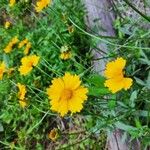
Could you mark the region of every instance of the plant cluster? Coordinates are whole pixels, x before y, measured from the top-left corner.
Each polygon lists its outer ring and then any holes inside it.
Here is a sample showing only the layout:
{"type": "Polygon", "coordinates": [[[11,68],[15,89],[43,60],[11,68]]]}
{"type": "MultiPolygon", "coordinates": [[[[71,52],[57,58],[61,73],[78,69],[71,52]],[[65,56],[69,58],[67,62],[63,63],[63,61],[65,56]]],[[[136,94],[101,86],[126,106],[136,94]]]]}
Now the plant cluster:
{"type": "MultiPolygon", "coordinates": [[[[146,29],[139,26],[135,27],[131,25],[130,19],[125,17],[118,17],[114,24],[117,34],[115,38],[106,39],[93,34],[86,31],[86,27],[83,21],[85,13],[83,5],[80,0],[73,0],[70,2],[66,0],[39,0],[35,1],[27,0],[22,0],[18,1],[12,0],[9,1],[1,0],[0,7],[0,90],[0,148],[21,149],[45,149],[51,146],[51,143],[57,143],[58,148],[69,148],[69,146],[75,146],[76,142],[74,142],[78,137],[77,148],[84,149],[87,147],[99,149],[95,141],[101,142],[105,137],[106,140],[105,132],[109,133],[113,131],[117,128],[124,130],[124,139],[130,134],[131,140],[137,138],[141,141],[143,148],[147,148],[150,143],[150,60],[149,35],[146,29]],[[110,51],[103,59],[107,59],[104,75],[100,75],[93,70],[91,49],[95,48],[97,43],[103,38],[103,43],[106,43],[110,51]],[[101,140],[97,135],[101,135],[101,140]]],[[[146,22],[142,16],[140,19],[146,22]]]]}

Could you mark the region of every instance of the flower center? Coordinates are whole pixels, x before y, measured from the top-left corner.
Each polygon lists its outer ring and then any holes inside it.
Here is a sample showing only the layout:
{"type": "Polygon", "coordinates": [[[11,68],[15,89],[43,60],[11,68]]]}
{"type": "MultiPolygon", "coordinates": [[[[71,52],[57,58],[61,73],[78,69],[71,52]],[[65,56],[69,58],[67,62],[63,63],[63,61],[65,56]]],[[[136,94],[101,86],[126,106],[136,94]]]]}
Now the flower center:
{"type": "Polygon", "coordinates": [[[64,89],[62,93],[61,98],[63,100],[68,100],[72,98],[73,94],[72,90],[64,89]]]}
{"type": "Polygon", "coordinates": [[[3,72],[2,68],[1,70],[0,68],[0,74],[4,73],[3,72]]]}
{"type": "Polygon", "coordinates": [[[33,62],[31,61],[29,62],[28,63],[28,67],[32,67],[33,66],[33,62]]]}
{"type": "Polygon", "coordinates": [[[52,131],[50,135],[51,138],[55,138],[56,136],[56,132],[54,131],[52,131]]]}

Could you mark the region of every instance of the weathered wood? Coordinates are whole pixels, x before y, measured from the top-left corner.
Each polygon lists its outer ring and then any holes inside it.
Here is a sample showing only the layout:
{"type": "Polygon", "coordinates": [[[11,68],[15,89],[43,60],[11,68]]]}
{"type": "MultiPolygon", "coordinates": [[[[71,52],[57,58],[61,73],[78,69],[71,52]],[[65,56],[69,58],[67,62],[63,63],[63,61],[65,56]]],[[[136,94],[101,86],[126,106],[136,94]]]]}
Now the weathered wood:
{"type": "Polygon", "coordinates": [[[108,146],[107,144],[108,150],[141,150],[141,148],[140,141],[138,139],[131,141],[129,135],[125,141],[121,140],[123,139],[123,136],[124,132],[118,129],[116,129],[112,134],[108,136],[108,146]]]}
{"type": "MultiPolygon", "coordinates": [[[[105,36],[114,36],[115,34],[115,30],[114,32],[113,25],[114,15],[112,11],[111,10],[111,1],[109,0],[84,0],[85,6],[87,10],[87,15],[85,19],[87,24],[88,28],[92,29],[96,27],[97,31],[97,34],[105,36]],[[95,20],[99,20],[97,21],[95,23],[95,20]],[[100,29],[102,28],[103,30],[100,29]]],[[[130,138],[129,138],[123,142],[122,139],[123,133],[124,132],[118,129],[108,136],[107,148],[110,150],[140,150],[140,142],[135,140],[131,142],[130,143],[130,138]]],[[[105,62],[104,60],[100,60],[98,61],[94,61],[94,67],[95,71],[101,74],[102,74],[105,67],[105,62]]],[[[106,53],[108,52],[107,46],[103,41],[103,43],[100,41],[97,46],[98,48],[102,50],[106,53]]],[[[94,59],[100,58],[104,56],[104,54],[100,52],[100,53],[95,50],[93,50],[94,59]]]]}
{"type": "MultiPolygon", "coordinates": [[[[111,10],[111,4],[109,0],[84,0],[85,6],[87,10],[87,14],[85,19],[86,21],[87,26],[92,30],[93,29],[97,31],[96,35],[110,36],[114,36],[115,34],[115,32],[113,28],[112,23],[114,19],[114,15],[112,11],[111,10]]],[[[95,71],[102,73],[105,67],[105,61],[103,60],[99,60],[101,61],[95,61],[93,62],[95,67],[95,71]]],[[[107,46],[105,43],[101,42],[98,43],[97,48],[98,48],[106,53],[107,53],[107,46]]],[[[105,56],[105,54],[99,51],[98,53],[96,50],[93,50],[94,59],[97,60],[95,59],[101,58],[105,56]]]]}

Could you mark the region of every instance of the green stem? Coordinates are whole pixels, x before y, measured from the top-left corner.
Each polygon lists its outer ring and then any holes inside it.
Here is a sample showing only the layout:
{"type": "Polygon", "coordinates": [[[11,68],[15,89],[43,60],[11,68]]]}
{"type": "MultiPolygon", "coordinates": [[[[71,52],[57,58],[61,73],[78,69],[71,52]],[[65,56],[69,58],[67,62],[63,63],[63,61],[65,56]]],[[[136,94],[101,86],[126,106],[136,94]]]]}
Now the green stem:
{"type": "Polygon", "coordinates": [[[143,47],[131,46],[127,46],[113,43],[102,38],[98,36],[92,34],[86,31],[80,27],[70,18],[69,17],[70,22],[78,29],[84,33],[84,34],[96,39],[101,41],[107,44],[109,44],[113,46],[117,46],[121,48],[121,47],[124,48],[129,48],[140,49],[138,48],[143,49],[150,50],[150,48],[148,47],[143,47]]]}
{"type": "Polygon", "coordinates": [[[40,68],[41,67],[36,66],[36,68],[40,70],[40,71],[46,75],[51,78],[52,77],[40,68]]]}
{"type": "Polygon", "coordinates": [[[50,111],[47,111],[40,121],[27,131],[27,134],[30,134],[33,130],[39,126],[39,124],[43,123],[42,122],[49,112],[50,111]]]}

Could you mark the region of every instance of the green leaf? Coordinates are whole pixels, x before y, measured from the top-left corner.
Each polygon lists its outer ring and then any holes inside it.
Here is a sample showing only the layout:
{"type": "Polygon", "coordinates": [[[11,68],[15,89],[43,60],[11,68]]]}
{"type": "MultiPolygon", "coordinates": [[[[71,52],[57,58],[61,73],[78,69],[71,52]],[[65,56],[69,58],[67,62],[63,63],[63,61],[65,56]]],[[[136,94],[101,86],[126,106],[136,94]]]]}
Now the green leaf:
{"type": "Polygon", "coordinates": [[[88,80],[88,82],[97,87],[104,87],[105,77],[102,76],[97,74],[95,74],[91,75],[91,76],[88,80]]]}
{"type": "Polygon", "coordinates": [[[107,94],[109,94],[109,90],[106,88],[90,87],[89,86],[89,91],[88,95],[95,96],[99,96],[107,94]]]}
{"type": "Polygon", "coordinates": [[[8,57],[9,56],[4,53],[3,55],[3,59],[7,67],[9,67],[10,58],[8,57]]]}
{"type": "Polygon", "coordinates": [[[4,130],[3,126],[0,122],[0,132],[3,132],[4,130]]]}
{"type": "Polygon", "coordinates": [[[139,59],[143,62],[142,63],[146,64],[150,66],[150,61],[146,59],[143,58],[139,59]]]}
{"type": "Polygon", "coordinates": [[[139,120],[135,119],[135,123],[137,128],[141,128],[142,126],[139,120]]]}
{"type": "Polygon", "coordinates": [[[9,87],[9,83],[4,81],[0,81],[0,94],[6,94],[8,91],[9,87]]]}
{"type": "Polygon", "coordinates": [[[144,140],[144,144],[148,146],[150,145],[150,137],[145,137],[144,140]]]}
{"type": "Polygon", "coordinates": [[[135,107],[135,101],[137,98],[137,91],[133,91],[130,97],[130,103],[131,101],[130,105],[132,108],[135,107]]]}
{"type": "Polygon", "coordinates": [[[144,52],[145,51],[141,50],[140,51],[141,56],[145,58],[147,61],[148,59],[148,58],[144,52]]]}
{"type": "Polygon", "coordinates": [[[150,88],[150,70],[148,76],[148,77],[146,81],[146,86],[149,90],[150,88]]]}
{"type": "Polygon", "coordinates": [[[141,110],[137,111],[138,115],[144,117],[150,117],[150,112],[149,112],[145,110],[141,110]]]}
{"type": "Polygon", "coordinates": [[[145,82],[144,82],[140,79],[136,77],[134,77],[134,78],[139,85],[145,86],[146,85],[145,82]]]}
{"type": "Polygon", "coordinates": [[[115,123],[116,127],[125,131],[128,131],[129,132],[133,130],[138,130],[134,127],[129,125],[127,125],[123,123],[118,121],[118,122],[115,123]]]}
{"type": "Polygon", "coordinates": [[[111,110],[112,109],[116,107],[116,101],[114,100],[109,100],[108,102],[108,106],[111,110]]]}
{"type": "Polygon", "coordinates": [[[10,112],[7,112],[3,113],[1,116],[0,114],[0,119],[4,120],[2,121],[4,122],[8,124],[9,124],[14,117],[13,118],[13,114],[8,113],[10,112]]]}

